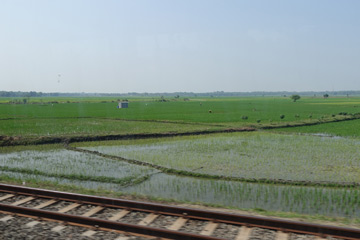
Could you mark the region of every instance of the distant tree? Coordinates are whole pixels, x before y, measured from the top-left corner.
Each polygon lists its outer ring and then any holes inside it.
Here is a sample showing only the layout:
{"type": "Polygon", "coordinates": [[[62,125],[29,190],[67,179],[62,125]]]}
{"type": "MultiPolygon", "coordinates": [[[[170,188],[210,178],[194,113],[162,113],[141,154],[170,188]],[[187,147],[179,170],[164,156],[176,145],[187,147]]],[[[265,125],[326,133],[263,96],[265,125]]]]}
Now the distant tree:
{"type": "Polygon", "coordinates": [[[27,103],[27,99],[25,97],[23,100],[24,105],[25,104],[27,103]]]}
{"type": "Polygon", "coordinates": [[[293,101],[294,102],[295,102],[301,98],[299,95],[295,94],[290,97],[293,101]]]}
{"type": "Polygon", "coordinates": [[[325,93],[327,94],[324,94],[323,96],[325,99],[329,97],[329,94],[325,93]]]}

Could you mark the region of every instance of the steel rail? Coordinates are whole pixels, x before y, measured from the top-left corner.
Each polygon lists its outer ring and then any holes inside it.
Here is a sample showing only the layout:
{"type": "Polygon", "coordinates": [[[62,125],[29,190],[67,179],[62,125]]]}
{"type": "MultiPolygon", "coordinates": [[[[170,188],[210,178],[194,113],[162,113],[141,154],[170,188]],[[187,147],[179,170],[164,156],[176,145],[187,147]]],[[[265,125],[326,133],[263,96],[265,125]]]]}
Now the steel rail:
{"type": "Polygon", "coordinates": [[[6,212],[14,214],[17,214],[40,217],[39,218],[55,220],[65,222],[69,224],[78,224],[85,225],[91,227],[96,226],[100,228],[116,230],[126,232],[130,232],[150,236],[166,238],[170,239],[199,240],[225,240],[222,238],[213,237],[202,235],[189,233],[158,228],[151,227],[132,224],[123,223],[114,221],[105,220],[97,218],[87,217],[56,212],[30,208],[24,207],[14,206],[0,203],[0,211],[6,212]]]}
{"type": "Polygon", "coordinates": [[[68,200],[78,202],[119,208],[136,210],[148,212],[154,212],[160,214],[165,214],[195,219],[212,221],[237,225],[242,225],[250,227],[257,227],[287,232],[320,236],[330,236],[349,240],[360,239],[360,230],[353,228],[325,225],[288,220],[268,218],[268,217],[249,216],[247,215],[227,213],[215,211],[194,209],[160,204],[128,200],[104,197],[77,194],[75,193],[69,193],[18,186],[4,184],[0,184],[0,191],[5,191],[10,193],[14,193],[31,195],[35,195],[39,197],[54,198],[61,200],[68,200]]]}

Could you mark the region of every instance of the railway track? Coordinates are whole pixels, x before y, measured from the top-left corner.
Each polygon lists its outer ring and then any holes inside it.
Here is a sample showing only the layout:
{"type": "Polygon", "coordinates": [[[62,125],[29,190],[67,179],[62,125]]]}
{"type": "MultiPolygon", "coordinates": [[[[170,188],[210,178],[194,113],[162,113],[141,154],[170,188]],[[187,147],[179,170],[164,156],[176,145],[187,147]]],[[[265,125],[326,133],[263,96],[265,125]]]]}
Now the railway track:
{"type": "Polygon", "coordinates": [[[50,232],[64,232],[66,228],[77,227],[86,228],[81,235],[90,238],[100,231],[111,232],[116,240],[153,238],[176,239],[234,239],[238,240],[247,239],[344,239],[360,239],[360,230],[356,229],[315,224],[236,214],[180,207],[151,203],[69,193],[17,186],[0,184],[0,222],[5,223],[17,217],[24,218],[33,218],[23,223],[29,228],[34,227],[46,221],[52,221],[50,232]]]}

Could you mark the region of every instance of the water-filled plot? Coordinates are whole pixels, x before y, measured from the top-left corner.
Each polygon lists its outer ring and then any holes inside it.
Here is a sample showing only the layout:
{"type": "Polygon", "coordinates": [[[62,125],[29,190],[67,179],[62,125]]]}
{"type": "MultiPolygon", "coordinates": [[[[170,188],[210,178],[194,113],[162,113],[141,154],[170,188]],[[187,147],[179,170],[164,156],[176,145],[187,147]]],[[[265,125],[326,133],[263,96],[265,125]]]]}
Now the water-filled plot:
{"type": "Polygon", "coordinates": [[[146,176],[155,172],[153,169],[146,167],[128,164],[128,163],[114,160],[94,155],[71,151],[65,150],[33,151],[29,150],[25,151],[0,154],[1,159],[0,164],[0,168],[7,171],[27,173],[53,177],[59,177],[83,180],[90,180],[112,182],[121,182],[121,180],[127,180],[127,182],[146,176]]]}
{"type": "Polygon", "coordinates": [[[206,136],[188,137],[180,137],[169,139],[154,139],[126,142],[119,142],[119,145],[105,146],[85,147],[86,149],[98,151],[102,153],[159,165],[164,167],[204,174],[250,179],[267,179],[296,181],[347,183],[360,183],[360,143],[358,139],[334,138],[319,136],[307,136],[275,134],[258,132],[251,133],[218,134],[206,136]]]}

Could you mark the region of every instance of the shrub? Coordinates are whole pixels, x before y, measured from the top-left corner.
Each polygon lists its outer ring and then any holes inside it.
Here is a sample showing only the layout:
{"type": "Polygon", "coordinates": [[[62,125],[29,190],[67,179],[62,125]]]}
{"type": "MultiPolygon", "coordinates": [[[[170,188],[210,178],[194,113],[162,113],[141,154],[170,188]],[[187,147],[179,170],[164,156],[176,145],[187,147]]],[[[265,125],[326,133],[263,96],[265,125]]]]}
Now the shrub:
{"type": "Polygon", "coordinates": [[[283,113],[281,116],[280,114],[280,119],[284,119],[285,117],[285,115],[283,113]]]}

